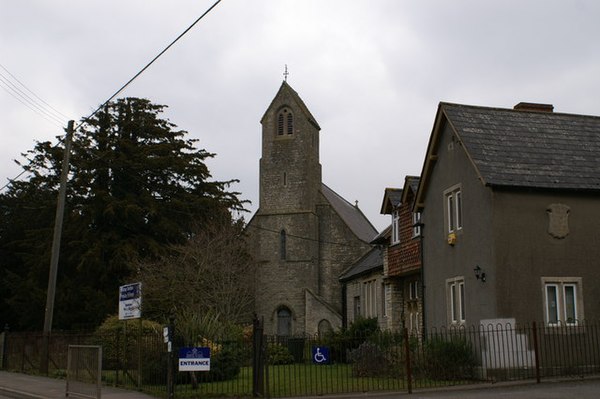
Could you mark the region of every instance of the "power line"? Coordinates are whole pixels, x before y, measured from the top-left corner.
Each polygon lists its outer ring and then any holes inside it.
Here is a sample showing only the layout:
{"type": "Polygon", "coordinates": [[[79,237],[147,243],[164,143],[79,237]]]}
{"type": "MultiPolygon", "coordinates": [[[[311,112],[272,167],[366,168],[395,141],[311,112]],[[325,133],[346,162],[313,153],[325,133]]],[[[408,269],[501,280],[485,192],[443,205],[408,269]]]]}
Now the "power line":
{"type": "Polygon", "coordinates": [[[171,47],[193,28],[194,26],[219,4],[222,0],[218,0],[210,7],[199,17],[186,29],[166,47],[145,66],[103,103],[79,124],[76,129],[91,118],[101,109],[113,99],[146,70],[171,47]]]}
{"type": "Polygon", "coordinates": [[[22,170],[18,175],[11,179],[8,179],[8,181],[5,185],[0,188],[0,191],[4,190],[7,187],[15,181],[24,174],[26,173],[26,170],[22,170]]]}
{"type": "Polygon", "coordinates": [[[9,76],[38,100],[48,108],[45,108],[52,111],[51,113],[55,115],[64,122],[70,118],[64,114],[45,101],[30,89],[23,83],[4,66],[0,63],[0,68],[2,68],[9,76]]]}
{"type": "Polygon", "coordinates": [[[43,118],[55,125],[59,124],[61,128],[64,120],[55,116],[50,112],[42,106],[37,103],[29,96],[25,93],[17,86],[13,83],[0,72],[0,84],[5,91],[14,98],[20,102],[31,110],[35,112],[43,118]]]}
{"type": "MultiPolygon", "coordinates": [[[[288,237],[310,241],[325,244],[344,246],[351,247],[355,247],[355,245],[347,243],[339,242],[328,241],[301,236],[290,234],[286,232],[286,237],[288,237]]],[[[275,234],[279,234],[282,232],[275,230],[270,229],[263,227],[257,226],[253,224],[248,224],[247,227],[251,227],[256,229],[274,233],[275,234]]]]}
{"type": "MultiPolygon", "coordinates": [[[[75,127],[75,131],[90,119],[126,88],[130,84],[146,70],[170,48],[186,34],[201,20],[223,0],[218,0],[210,7],[187,28],[145,66],[120,88],[97,108],[90,115],[86,117],[75,127]]],[[[1,191],[26,172],[24,171],[12,179],[9,179],[9,182],[3,186],[0,190],[1,191]]],[[[2,68],[6,70],[3,66],[2,68]]]]}

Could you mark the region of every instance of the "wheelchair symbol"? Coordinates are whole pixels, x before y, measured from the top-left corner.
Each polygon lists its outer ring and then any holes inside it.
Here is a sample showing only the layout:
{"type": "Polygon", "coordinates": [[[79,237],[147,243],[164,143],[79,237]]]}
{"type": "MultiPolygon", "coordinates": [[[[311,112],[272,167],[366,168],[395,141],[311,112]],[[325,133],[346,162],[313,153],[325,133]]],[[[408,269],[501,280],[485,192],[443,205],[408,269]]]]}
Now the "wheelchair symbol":
{"type": "Polygon", "coordinates": [[[324,354],[322,354],[319,347],[316,348],[316,352],[314,355],[314,361],[317,363],[322,363],[327,361],[327,359],[324,354]]]}

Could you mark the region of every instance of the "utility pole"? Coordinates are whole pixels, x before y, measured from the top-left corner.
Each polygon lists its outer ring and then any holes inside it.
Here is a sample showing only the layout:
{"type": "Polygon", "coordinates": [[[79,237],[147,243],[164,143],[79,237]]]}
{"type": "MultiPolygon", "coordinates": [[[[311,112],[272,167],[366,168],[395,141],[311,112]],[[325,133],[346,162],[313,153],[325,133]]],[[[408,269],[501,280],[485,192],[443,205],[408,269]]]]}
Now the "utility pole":
{"type": "Polygon", "coordinates": [[[49,340],[52,327],[58,264],[65,204],[67,179],[69,170],[69,161],[74,125],[74,120],[69,120],[67,128],[63,157],[60,184],[56,212],[54,230],[47,294],[43,335],[42,355],[40,365],[40,373],[48,375],[49,357],[49,340]]]}

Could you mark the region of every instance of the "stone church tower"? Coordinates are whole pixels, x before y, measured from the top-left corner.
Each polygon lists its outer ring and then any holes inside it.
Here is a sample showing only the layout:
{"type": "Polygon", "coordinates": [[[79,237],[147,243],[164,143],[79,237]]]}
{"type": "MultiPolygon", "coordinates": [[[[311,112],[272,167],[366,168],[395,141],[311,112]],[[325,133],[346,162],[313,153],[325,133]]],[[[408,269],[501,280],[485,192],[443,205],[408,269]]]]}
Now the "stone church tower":
{"type": "Polygon", "coordinates": [[[341,326],[342,298],[341,285],[338,279],[343,270],[370,248],[369,242],[378,233],[358,208],[346,201],[322,183],[319,159],[319,125],[297,93],[284,81],[261,120],[262,128],[262,156],[260,160],[260,186],[259,209],[250,221],[247,229],[254,254],[259,264],[256,279],[255,311],[259,317],[265,317],[265,333],[286,336],[306,333],[311,334],[341,326]]]}

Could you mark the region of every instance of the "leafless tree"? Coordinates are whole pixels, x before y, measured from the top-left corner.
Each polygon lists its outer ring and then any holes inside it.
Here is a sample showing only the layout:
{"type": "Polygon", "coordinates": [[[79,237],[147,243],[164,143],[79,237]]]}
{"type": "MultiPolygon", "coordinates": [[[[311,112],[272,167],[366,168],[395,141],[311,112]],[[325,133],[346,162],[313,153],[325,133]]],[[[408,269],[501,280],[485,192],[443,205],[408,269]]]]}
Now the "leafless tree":
{"type": "Polygon", "coordinates": [[[143,284],[144,314],[160,319],[173,315],[182,320],[218,320],[219,324],[249,322],[253,303],[254,290],[252,282],[256,264],[247,249],[243,221],[217,221],[199,226],[186,244],[174,247],[170,254],[155,261],[140,263],[139,270],[143,284]]]}

